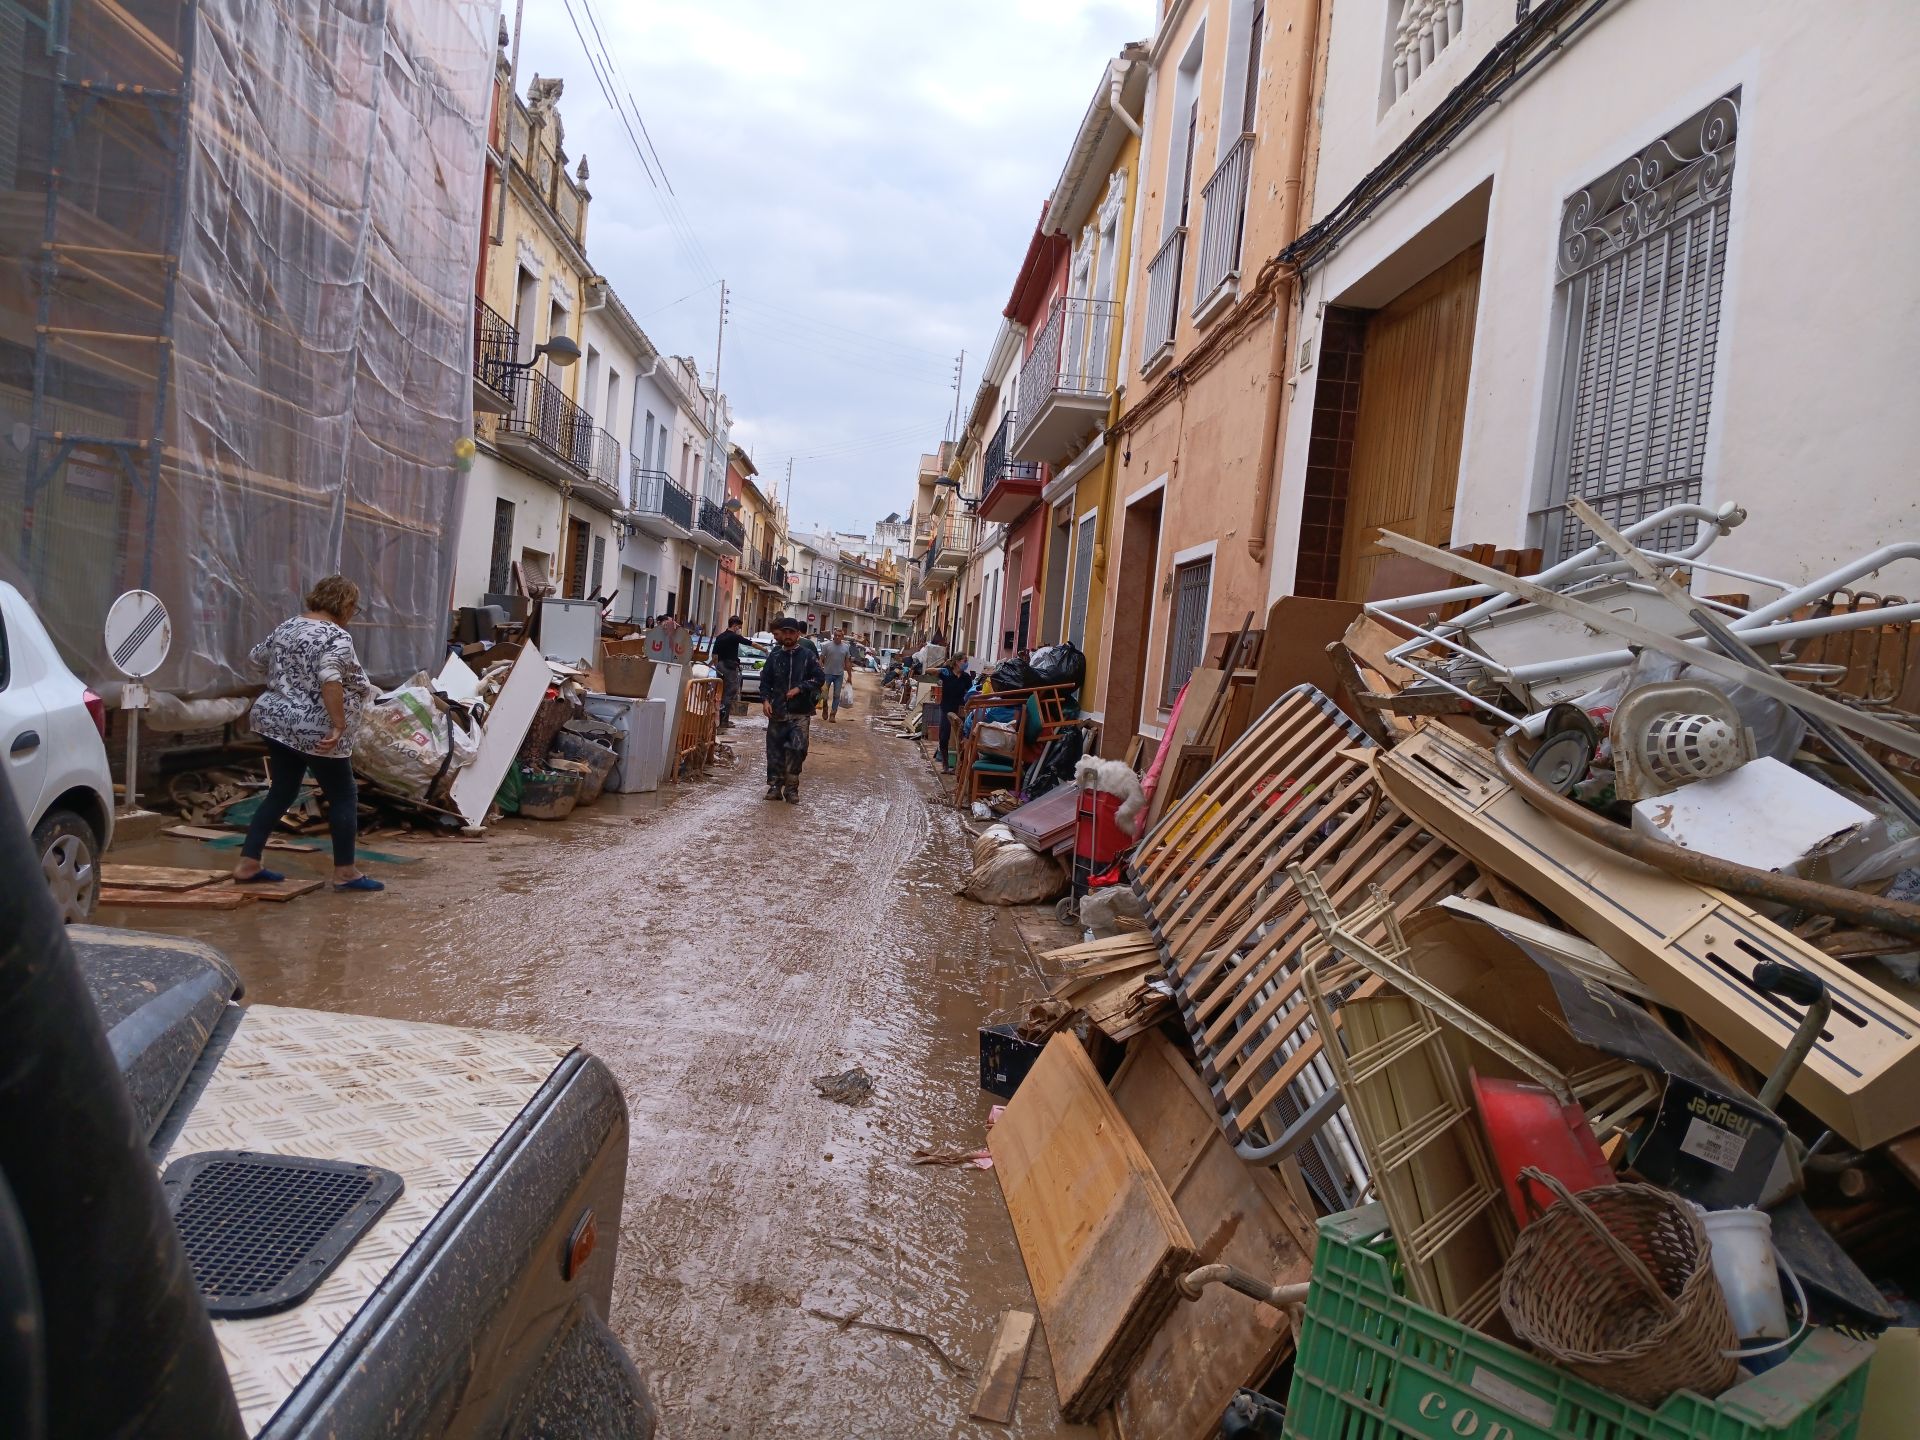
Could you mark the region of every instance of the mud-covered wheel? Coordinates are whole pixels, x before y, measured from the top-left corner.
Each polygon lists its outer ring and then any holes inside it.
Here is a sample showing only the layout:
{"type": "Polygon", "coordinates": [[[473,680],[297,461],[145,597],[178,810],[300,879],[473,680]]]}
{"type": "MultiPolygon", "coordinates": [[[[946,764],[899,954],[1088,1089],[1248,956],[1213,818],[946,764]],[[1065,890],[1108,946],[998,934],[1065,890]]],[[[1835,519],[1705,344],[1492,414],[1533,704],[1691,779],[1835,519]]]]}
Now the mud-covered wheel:
{"type": "Polygon", "coordinates": [[[32,835],[33,852],[39,856],[42,872],[64,924],[84,921],[93,913],[100,892],[100,871],[97,840],[92,829],[83,818],[69,810],[52,809],[44,817],[32,835]]]}

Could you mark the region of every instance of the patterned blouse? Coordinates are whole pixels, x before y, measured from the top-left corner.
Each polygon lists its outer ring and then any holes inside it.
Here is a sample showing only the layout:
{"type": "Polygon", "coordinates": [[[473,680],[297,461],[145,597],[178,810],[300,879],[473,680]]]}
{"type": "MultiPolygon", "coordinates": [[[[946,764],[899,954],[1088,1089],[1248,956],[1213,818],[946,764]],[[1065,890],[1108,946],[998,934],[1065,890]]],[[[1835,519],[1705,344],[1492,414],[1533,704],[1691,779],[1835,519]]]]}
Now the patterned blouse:
{"type": "Polygon", "coordinates": [[[349,633],[338,625],[299,616],[286,620],[250,652],[251,664],[266,671],[268,688],[254,701],[249,722],[254,732],[308,755],[322,755],[321,743],[333,728],[322,698],[322,685],[333,681],[342,684],[344,692],[345,734],[338,746],[326,755],[337,758],[349,755],[365,699],[371,687],[358,660],[349,633]]]}

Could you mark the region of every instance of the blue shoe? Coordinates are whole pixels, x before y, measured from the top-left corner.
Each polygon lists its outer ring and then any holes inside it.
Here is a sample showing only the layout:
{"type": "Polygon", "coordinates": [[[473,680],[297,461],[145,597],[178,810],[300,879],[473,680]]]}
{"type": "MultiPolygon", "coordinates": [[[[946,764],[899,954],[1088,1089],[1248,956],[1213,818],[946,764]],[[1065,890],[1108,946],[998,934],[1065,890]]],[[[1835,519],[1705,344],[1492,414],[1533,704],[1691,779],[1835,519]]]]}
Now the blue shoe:
{"type": "Polygon", "coordinates": [[[252,875],[244,878],[235,878],[234,883],[239,885],[254,884],[275,884],[284,882],[287,876],[269,869],[263,868],[252,875]]]}
{"type": "Polygon", "coordinates": [[[384,883],[363,874],[347,882],[334,884],[332,888],[336,891],[380,891],[385,889],[384,883]]]}

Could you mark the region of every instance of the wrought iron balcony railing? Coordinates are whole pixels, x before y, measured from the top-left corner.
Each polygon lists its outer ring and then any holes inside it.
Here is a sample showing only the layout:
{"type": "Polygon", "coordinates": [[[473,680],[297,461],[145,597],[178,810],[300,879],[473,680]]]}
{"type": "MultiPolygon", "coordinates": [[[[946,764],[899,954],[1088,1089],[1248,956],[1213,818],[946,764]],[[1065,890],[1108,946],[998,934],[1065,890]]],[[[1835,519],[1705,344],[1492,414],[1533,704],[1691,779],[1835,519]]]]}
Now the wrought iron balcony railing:
{"type": "Polygon", "coordinates": [[[1250,131],[1240,136],[1202,189],[1204,212],[1195,272],[1195,311],[1204,306],[1225,283],[1238,276],[1241,262],[1251,157],[1255,135],[1250,131]]]}
{"type": "Polygon", "coordinates": [[[1053,396],[1104,397],[1114,388],[1109,348],[1118,307],[1114,301],[1063,295],[1053,300],[1046,323],[1023,365],[1019,385],[1021,426],[1026,425],[1053,396]]]}
{"type": "Polygon", "coordinates": [[[637,512],[660,515],[685,532],[694,528],[694,498],[683,488],[674,482],[666,472],[641,467],[636,456],[631,472],[632,494],[631,508],[637,512]]]}
{"type": "Polygon", "coordinates": [[[513,412],[500,420],[500,433],[522,438],[585,475],[592,464],[592,437],[598,432],[589,415],[565,396],[545,375],[529,370],[516,375],[513,412]]]}
{"type": "Polygon", "coordinates": [[[743,550],[745,543],[744,525],[719,504],[703,497],[699,503],[698,525],[703,532],[743,550]]]}
{"type": "Polygon", "coordinates": [[[495,391],[504,394],[511,393],[514,373],[513,363],[517,358],[519,339],[516,328],[476,296],[475,302],[474,356],[473,376],[495,391]]]}
{"type": "Polygon", "coordinates": [[[1148,265],[1148,297],[1143,329],[1142,367],[1149,366],[1172,347],[1187,227],[1179,226],[1172,231],[1148,265]]]}
{"type": "Polygon", "coordinates": [[[1040,478],[1039,463],[1018,461],[1008,458],[1015,416],[1011,408],[1003,417],[1000,424],[989,441],[983,456],[982,482],[983,494],[1004,481],[1025,482],[1037,482],[1040,478]]]}

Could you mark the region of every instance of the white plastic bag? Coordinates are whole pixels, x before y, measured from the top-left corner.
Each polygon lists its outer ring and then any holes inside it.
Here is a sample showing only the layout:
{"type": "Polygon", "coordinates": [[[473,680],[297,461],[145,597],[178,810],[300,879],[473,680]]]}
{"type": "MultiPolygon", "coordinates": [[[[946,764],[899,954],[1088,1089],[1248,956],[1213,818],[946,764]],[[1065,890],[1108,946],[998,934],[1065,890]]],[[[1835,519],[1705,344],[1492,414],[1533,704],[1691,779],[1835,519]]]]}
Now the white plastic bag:
{"type": "Polygon", "coordinates": [[[423,671],[402,685],[379,695],[363,710],[353,743],[353,768],[369,780],[410,798],[425,799],[444,768],[448,776],[475,758],[479,739],[438,706],[423,671]]]}

